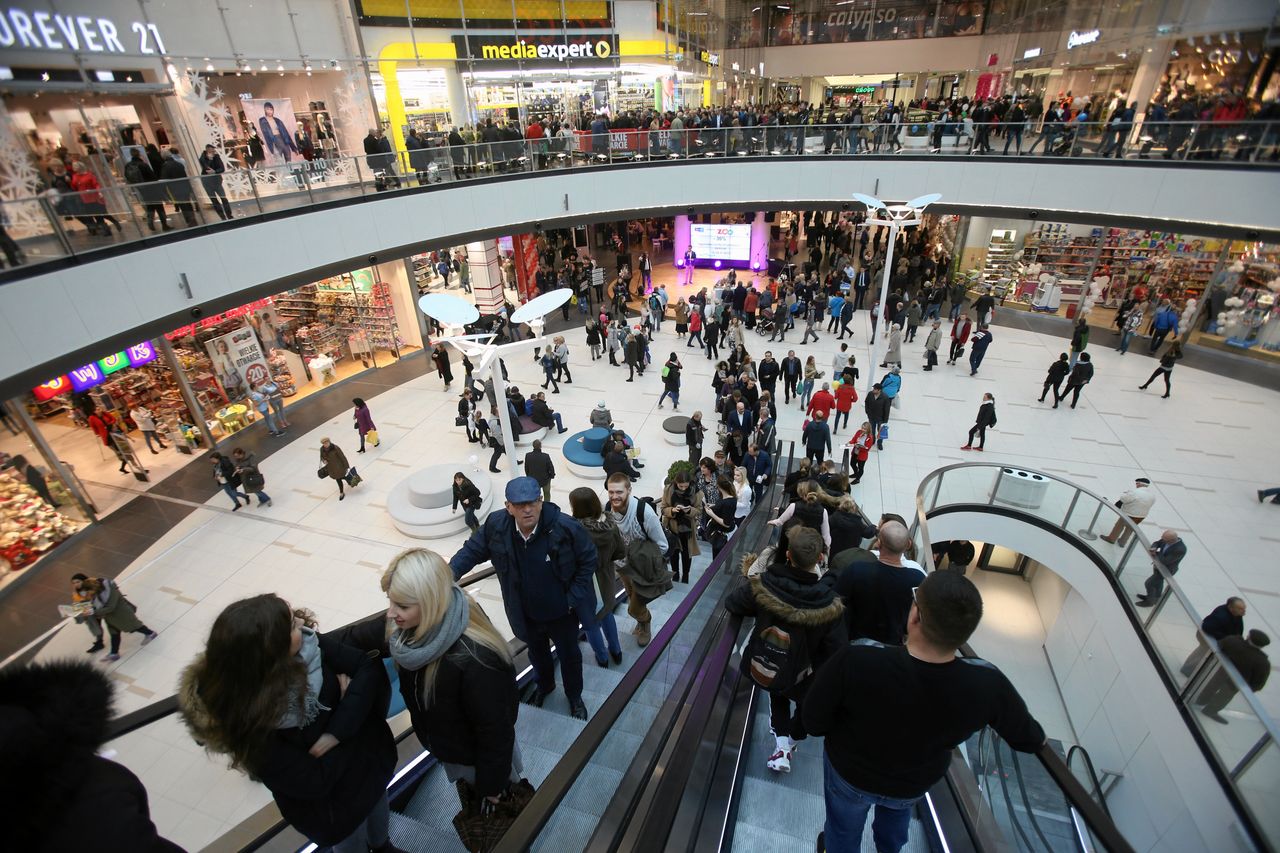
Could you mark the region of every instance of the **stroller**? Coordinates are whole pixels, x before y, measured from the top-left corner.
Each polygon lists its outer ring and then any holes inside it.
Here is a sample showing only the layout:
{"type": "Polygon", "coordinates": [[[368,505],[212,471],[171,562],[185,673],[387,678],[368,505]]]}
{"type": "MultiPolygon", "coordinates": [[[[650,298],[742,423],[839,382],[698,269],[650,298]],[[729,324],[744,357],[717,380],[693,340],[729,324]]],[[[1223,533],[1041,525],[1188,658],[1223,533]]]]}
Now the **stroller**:
{"type": "Polygon", "coordinates": [[[767,335],[772,335],[776,327],[775,313],[772,308],[767,308],[761,311],[755,326],[757,333],[762,336],[767,335]]]}

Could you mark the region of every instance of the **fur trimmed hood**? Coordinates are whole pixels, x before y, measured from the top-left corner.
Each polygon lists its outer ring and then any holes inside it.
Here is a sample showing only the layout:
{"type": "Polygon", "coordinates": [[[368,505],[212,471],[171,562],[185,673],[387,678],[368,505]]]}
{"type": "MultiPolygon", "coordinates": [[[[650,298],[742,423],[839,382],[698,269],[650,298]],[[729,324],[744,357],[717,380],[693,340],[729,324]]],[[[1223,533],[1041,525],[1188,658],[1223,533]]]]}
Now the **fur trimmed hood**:
{"type": "MultiPolygon", "coordinates": [[[[758,565],[756,554],[746,554],[742,563],[744,573],[753,566],[764,569],[760,574],[748,575],[749,587],[757,608],[779,621],[799,627],[819,628],[828,626],[843,619],[844,603],[834,590],[835,577],[829,574],[823,576],[794,570],[789,566],[776,564],[758,565]]],[[[770,549],[766,549],[760,560],[769,555],[770,549]]]]}
{"type": "Polygon", "coordinates": [[[231,751],[228,745],[222,742],[221,734],[198,693],[197,673],[203,668],[204,655],[200,654],[191,664],[184,668],[179,679],[178,694],[179,712],[194,740],[200,745],[212,752],[230,755],[231,751]]]}
{"type": "Polygon", "coordinates": [[[66,660],[0,670],[0,755],[4,755],[4,772],[0,776],[0,799],[9,813],[37,826],[68,817],[62,811],[84,781],[86,769],[107,737],[108,723],[113,715],[113,689],[109,678],[91,663],[66,660]]]}

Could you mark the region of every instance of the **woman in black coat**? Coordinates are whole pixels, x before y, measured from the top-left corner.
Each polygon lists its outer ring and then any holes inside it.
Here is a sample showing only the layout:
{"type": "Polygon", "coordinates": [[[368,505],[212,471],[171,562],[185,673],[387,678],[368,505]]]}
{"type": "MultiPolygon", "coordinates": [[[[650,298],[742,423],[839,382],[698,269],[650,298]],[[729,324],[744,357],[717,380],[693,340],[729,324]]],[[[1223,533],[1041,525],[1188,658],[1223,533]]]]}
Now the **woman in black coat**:
{"type": "Polygon", "coordinates": [[[316,633],[309,612],[292,610],[284,600],[270,593],[232,603],[216,618],[204,653],[182,672],[179,690],[179,710],[193,737],[210,751],[229,755],[234,766],[264,784],[271,792],[284,819],[315,844],[343,853],[373,849],[377,853],[400,853],[389,838],[389,809],[386,790],[398,760],[395,744],[385,719],[391,690],[383,666],[332,636],[316,633]]]}
{"type": "Polygon", "coordinates": [[[1067,353],[1062,353],[1057,360],[1050,365],[1042,389],[1042,394],[1038,401],[1043,403],[1051,388],[1056,400],[1059,395],[1062,382],[1066,378],[1070,371],[1069,357],[1067,353]]]}
{"type": "Polygon", "coordinates": [[[452,509],[454,513],[462,505],[467,526],[474,533],[480,527],[476,513],[481,507],[483,502],[481,493],[474,483],[465,476],[463,472],[459,471],[454,474],[452,492],[452,509]]]}
{"type": "Polygon", "coordinates": [[[985,432],[988,427],[994,427],[997,422],[994,397],[990,392],[984,394],[976,419],[975,425],[969,430],[967,444],[960,449],[983,451],[985,443],[985,432]],[[976,433],[980,441],[977,447],[973,447],[973,438],[976,433]]]}
{"type": "Polygon", "coordinates": [[[410,549],[393,558],[380,582],[389,599],[388,614],[358,623],[345,631],[343,640],[354,647],[394,658],[399,675],[399,688],[419,741],[442,764],[451,784],[464,779],[477,795],[495,803],[519,782],[522,766],[514,734],[519,702],[514,665],[506,644],[480,606],[455,584],[450,566],[436,553],[425,549],[410,549]]]}

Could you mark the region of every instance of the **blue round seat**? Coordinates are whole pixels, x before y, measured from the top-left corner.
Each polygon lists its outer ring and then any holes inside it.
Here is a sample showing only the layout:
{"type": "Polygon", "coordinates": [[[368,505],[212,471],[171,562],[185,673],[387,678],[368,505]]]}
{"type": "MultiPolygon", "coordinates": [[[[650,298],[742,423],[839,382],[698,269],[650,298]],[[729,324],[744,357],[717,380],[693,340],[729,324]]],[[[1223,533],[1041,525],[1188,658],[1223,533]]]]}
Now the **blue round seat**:
{"type": "MultiPolygon", "coordinates": [[[[570,470],[575,474],[585,479],[604,479],[602,451],[606,440],[610,437],[612,431],[603,427],[595,427],[570,435],[563,444],[562,449],[570,470]]],[[[631,441],[630,435],[626,440],[631,441]]]]}

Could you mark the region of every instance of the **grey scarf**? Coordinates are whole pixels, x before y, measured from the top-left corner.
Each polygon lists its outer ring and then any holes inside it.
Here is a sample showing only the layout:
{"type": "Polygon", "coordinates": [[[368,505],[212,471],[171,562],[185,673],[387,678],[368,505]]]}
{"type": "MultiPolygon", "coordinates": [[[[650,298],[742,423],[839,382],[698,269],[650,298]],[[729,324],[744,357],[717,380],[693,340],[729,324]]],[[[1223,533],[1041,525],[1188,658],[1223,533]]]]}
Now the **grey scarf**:
{"type": "Polygon", "coordinates": [[[394,631],[388,641],[390,653],[397,665],[412,671],[420,670],[442,657],[464,633],[469,620],[469,598],[463,590],[455,585],[452,589],[452,597],[443,619],[419,642],[413,642],[410,632],[399,630],[394,631]]]}
{"type": "Polygon", "coordinates": [[[302,627],[300,631],[302,636],[302,643],[297,658],[301,660],[307,670],[307,682],[305,696],[300,702],[296,694],[291,696],[289,706],[282,715],[277,729],[303,728],[314,721],[320,710],[331,710],[320,702],[318,698],[323,683],[322,657],[316,632],[309,627],[302,627]]]}

